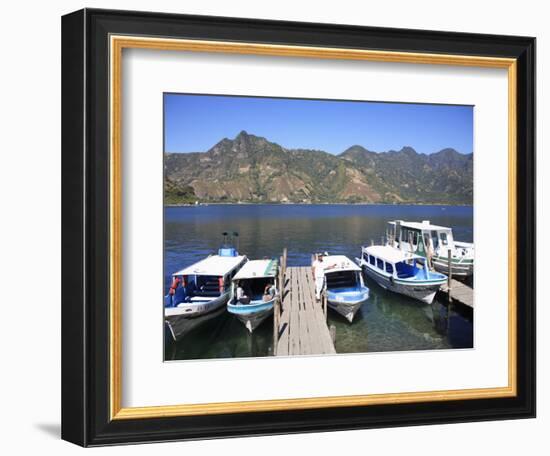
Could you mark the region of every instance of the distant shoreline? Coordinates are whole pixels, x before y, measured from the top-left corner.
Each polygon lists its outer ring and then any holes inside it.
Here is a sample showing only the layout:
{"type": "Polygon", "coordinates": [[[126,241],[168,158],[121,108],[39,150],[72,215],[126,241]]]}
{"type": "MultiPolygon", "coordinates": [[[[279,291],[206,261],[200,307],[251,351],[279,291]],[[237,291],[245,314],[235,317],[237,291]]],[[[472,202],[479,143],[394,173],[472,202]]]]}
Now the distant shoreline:
{"type": "Polygon", "coordinates": [[[337,206],[335,205],[342,206],[439,206],[462,207],[473,207],[473,204],[432,203],[302,203],[298,203],[290,202],[286,203],[270,202],[261,202],[257,203],[249,202],[243,202],[239,203],[235,202],[208,202],[210,203],[188,204],[190,203],[174,204],[164,204],[164,207],[194,207],[217,206],[256,206],[260,205],[281,206],[337,206]]]}

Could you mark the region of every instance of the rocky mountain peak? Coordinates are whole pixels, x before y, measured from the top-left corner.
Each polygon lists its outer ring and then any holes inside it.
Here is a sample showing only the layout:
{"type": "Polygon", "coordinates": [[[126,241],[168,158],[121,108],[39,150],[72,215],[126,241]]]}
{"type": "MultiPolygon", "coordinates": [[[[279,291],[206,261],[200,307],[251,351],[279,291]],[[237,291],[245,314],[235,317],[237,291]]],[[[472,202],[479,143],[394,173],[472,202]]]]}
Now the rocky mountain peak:
{"type": "Polygon", "coordinates": [[[473,196],[473,164],[472,155],[463,155],[449,148],[430,155],[417,153],[411,146],[405,146],[398,151],[372,152],[357,143],[338,155],[307,149],[287,149],[262,137],[253,135],[244,130],[232,139],[224,138],[207,152],[190,154],[182,153],[167,154],[165,160],[166,177],[169,183],[164,190],[173,196],[167,199],[171,202],[183,197],[177,195],[190,195],[200,201],[211,202],[281,202],[404,203],[422,203],[471,204],[473,196]]]}
{"type": "Polygon", "coordinates": [[[413,157],[417,155],[419,155],[418,154],[414,148],[410,146],[403,146],[399,152],[399,153],[403,154],[409,157],[413,157]]]}

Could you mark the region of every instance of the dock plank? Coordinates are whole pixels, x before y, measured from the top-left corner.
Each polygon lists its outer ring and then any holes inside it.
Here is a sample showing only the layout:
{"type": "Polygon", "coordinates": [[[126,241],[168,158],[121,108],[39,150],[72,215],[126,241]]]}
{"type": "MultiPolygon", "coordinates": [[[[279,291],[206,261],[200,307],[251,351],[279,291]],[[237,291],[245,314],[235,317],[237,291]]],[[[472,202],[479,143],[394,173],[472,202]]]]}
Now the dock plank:
{"type": "MultiPolygon", "coordinates": [[[[277,345],[277,355],[281,355],[284,356],[289,354],[289,333],[290,311],[290,305],[284,303],[281,298],[281,314],[278,331],[278,335],[279,339],[277,345]]],[[[280,296],[284,296],[283,294],[280,296]]]]}
{"type": "Polygon", "coordinates": [[[321,353],[325,352],[323,341],[319,334],[318,320],[316,315],[314,306],[315,302],[314,290],[312,289],[310,281],[311,277],[311,270],[305,270],[303,280],[307,285],[303,287],[304,289],[304,298],[305,308],[308,324],[308,332],[311,349],[312,354],[321,353]]]}
{"type": "Polygon", "coordinates": [[[297,270],[291,269],[291,273],[290,304],[290,312],[291,310],[289,328],[290,330],[289,335],[290,339],[289,344],[289,355],[296,355],[300,353],[300,341],[299,308],[298,292],[297,285],[298,287],[297,270]]]}
{"type": "Polygon", "coordinates": [[[308,285],[308,296],[307,300],[308,314],[310,317],[311,330],[315,337],[317,352],[326,353],[335,353],[329,331],[327,338],[326,325],[326,318],[322,309],[321,303],[316,301],[314,280],[313,279],[310,271],[308,271],[306,278],[308,285]]]}
{"type": "Polygon", "coordinates": [[[282,294],[280,325],[277,332],[278,336],[276,355],[280,356],[318,354],[331,354],[336,353],[321,305],[315,299],[314,281],[311,276],[311,267],[288,267],[286,271],[284,281],[285,285],[282,294]]]}
{"type": "Polygon", "coordinates": [[[309,268],[301,268],[300,275],[300,294],[303,305],[303,309],[302,318],[305,322],[306,327],[304,337],[307,342],[308,354],[316,354],[320,352],[321,348],[318,339],[318,332],[315,321],[314,308],[313,310],[311,299],[311,285],[308,280],[309,275],[310,273],[309,268]]]}
{"type": "Polygon", "coordinates": [[[315,310],[315,316],[318,328],[319,328],[319,337],[323,345],[323,349],[325,353],[334,354],[336,353],[334,342],[328,329],[327,322],[327,318],[324,311],[322,302],[315,299],[315,295],[314,280],[310,275],[310,280],[312,284],[311,290],[312,290],[313,305],[315,310]]]}
{"type": "MultiPolygon", "coordinates": [[[[451,279],[451,298],[455,301],[457,301],[464,305],[469,307],[474,308],[473,290],[474,289],[462,282],[455,279],[451,279]]],[[[449,292],[447,283],[441,287],[441,291],[447,298],[449,292]]]]}
{"type": "Polygon", "coordinates": [[[290,286],[289,273],[285,273],[283,280],[283,286],[281,292],[281,299],[280,303],[281,307],[281,313],[278,330],[277,355],[284,356],[288,356],[289,352],[289,337],[290,325],[289,327],[290,319],[290,309],[289,300],[290,286]]]}

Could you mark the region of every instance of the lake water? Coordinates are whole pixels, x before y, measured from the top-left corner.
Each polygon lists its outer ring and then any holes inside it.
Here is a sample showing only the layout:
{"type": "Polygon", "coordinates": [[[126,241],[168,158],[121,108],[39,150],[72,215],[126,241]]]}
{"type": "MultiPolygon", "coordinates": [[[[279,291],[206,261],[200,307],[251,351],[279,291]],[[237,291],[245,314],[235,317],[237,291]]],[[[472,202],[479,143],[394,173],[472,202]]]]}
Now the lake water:
{"type": "MultiPolygon", "coordinates": [[[[413,221],[429,220],[435,224],[452,227],[455,239],[468,242],[473,242],[473,208],[460,206],[350,205],[210,205],[193,207],[165,207],[165,238],[164,283],[166,293],[170,285],[171,273],[200,260],[218,249],[223,231],[237,231],[239,235],[239,251],[250,259],[281,256],[284,247],[288,248],[288,266],[310,265],[312,252],[326,251],[332,254],[344,254],[352,259],[360,254],[361,245],[380,242],[385,233],[387,221],[397,219],[413,221]]],[[[458,348],[473,347],[473,314],[469,309],[453,308],[449,320],[443,303],[436,302],[430,306],[384,290],[368,278],[364,281],[370,289],[370,298],[361,308],[351,326],[341,317],[329,310],[329,324],[336,327],[336,353],[347,353],[458,348]]],[[[242,324],[225,311],[219,316],[186,336],[177,344],[167,342],[165,352],[166,360],[266,356],[272,351],[272,320],[266,320],[251,336],[242,324]]]]}

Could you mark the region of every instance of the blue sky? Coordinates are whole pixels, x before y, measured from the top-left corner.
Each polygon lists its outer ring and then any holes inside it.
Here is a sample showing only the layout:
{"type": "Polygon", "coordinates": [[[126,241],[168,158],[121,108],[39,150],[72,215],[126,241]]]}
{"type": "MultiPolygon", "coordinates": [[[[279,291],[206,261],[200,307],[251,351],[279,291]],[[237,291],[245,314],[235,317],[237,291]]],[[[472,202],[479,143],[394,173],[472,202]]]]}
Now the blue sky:
{"type": "Polygon", "coordinates": [[[204,152],[224,138],[233,138],[242,130],[255,135],[264,137],[287,148],[302,148],[323,150],[336,155],[356,143],[376,152],[400,149],[404,146],[410,146],[420,153],[433,153],[449,146],[462,153],[473,153],[473,106],[462,106],[391,103],[314,100],[175,94],[164,94],[165,124],[165,152],[204,152]]]}

